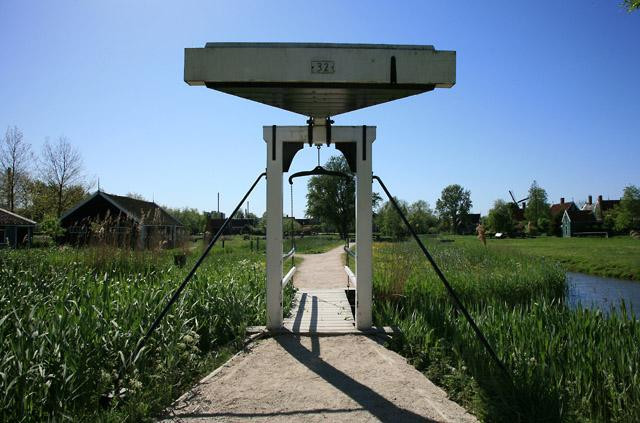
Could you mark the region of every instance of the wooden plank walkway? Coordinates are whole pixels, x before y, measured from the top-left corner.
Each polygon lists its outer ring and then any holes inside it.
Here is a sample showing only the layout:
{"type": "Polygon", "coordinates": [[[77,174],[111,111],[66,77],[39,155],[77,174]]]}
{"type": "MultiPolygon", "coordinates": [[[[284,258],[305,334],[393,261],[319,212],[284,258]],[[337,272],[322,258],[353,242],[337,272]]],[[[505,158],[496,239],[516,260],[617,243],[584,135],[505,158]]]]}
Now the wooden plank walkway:
{"type": "Polygon", "coordinates": [[[284,329],[295,334],[315,334],[352,333],[356,331],[354,318],[344,289],[316,289],[312,290],[301,290],[297,292],[291,317],[284,319],[284,329]]]}

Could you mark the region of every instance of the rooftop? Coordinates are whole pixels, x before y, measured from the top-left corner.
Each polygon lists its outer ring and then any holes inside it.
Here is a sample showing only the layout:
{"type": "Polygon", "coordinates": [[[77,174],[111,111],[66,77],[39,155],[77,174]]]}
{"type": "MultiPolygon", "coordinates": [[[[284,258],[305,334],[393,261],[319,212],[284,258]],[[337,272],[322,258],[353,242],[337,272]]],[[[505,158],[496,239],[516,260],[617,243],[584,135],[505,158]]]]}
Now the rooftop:
{"type": "Polygon", "coordinates": [[[26,218],[7,210],[0,208],[0,225],[19,226],[32,226],[36,225],[36,222],[26,218]]]}
{"type": "Polygon", "coordinates": [[[174,226],[184,226],[179,221],[154,202],[147,201],[119,195],[111,194],[101,191],[96,191],[93,195],[78,204],[63,215],[60,219],[65,219],[71,215],[86,204],[98,197],[102,197],[119,209],[127,216],[140,224],[174,226]]]}
{"type": "Polygon", "coordinates": [[[562,214],[565,210],[569,210],[570,209],[575,205],[574,202],[565,202],[563,203],[559,203],[553,204],[550,208],[550,214],[553,216],[560,214],[562,214]]]}
{"type": "Polygon", "coordinates": [[[597,220],[594,215],[591,211],[585,210],[568,210],[567,213],[571,221],[575,223],[580,222],[593,222],[597,220]]]}
{"type": "Polygon", "coordinates": [[[599,204],[600,212],[604,212],[611,209],[615,206],[620,203],[620,200],[601,200],[599,198],[597,204],[599,204]]]}

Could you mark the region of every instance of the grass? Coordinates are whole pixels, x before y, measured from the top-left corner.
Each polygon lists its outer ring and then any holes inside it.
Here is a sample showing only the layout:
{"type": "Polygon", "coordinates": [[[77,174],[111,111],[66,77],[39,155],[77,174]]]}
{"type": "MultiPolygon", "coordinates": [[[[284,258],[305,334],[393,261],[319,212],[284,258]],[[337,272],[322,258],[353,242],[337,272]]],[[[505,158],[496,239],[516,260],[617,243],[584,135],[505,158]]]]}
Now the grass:
{"type": "MultiPolygon", "coordinates": [[[[157,414],[200,377],[213,369],[241,347],[247,326],[263,324],[265,320],[264,288],[265,268],[262,255],[245,251],[228,252],[216,249],[206,261],[127,372],[120,386],[128,391],[126,399],[117,398],[106,407],[101,406],[101,396],[114,390],[118,371],[195,260],[193,253],[184,269],[173,266],[171,253],[135,252],[106,248],[0,251],[0,421],[54,421],[68,419],[76,421],[141,421],[157,414]]],[[[286,290],[285,309],[289,307],[293,292],[291,287],[286,290]]]]}
{"type": "MultiPolygon", "coordinates": [[[[344,244],[344,240],[340,239],[338,235],[313,235],[315,236],[295,237],[296,254],[316,254],[323,253],[340,246],[344,244]]],[[[263,236],[256,236],[246,237],[239,235],[225,237],[225,247],[223,248],[220,240],[213,249],[217,251],[223,250],[227,253],[252,251],[258,251],[265,253],[266,241],[263,236]]],[[[290,238],[287,235],[283,237],[283,253],[288,252],[292,246],[290,238]]]]}
{"type": "MultiPolygon", "coordinates": [[[[345,241],[336,236],[316,236],[306,236],[302,238],[295,238],[296,253],[303,254],[314,254],[323,253],[340,246],[344,245],[345,241]]],[[[287,247],[290,247],[290,242],[287,238],[285,242],[287,247]]]]}
{"type": "Polygon", "coordinates": [[[521,253],[516,250],[486,249],[480,245],[456,241],[447,245],[430,241],[428,246],[499,356],[512,373],[512,382],[502,375],[476,338],[462,315],[455,311],[435,274],[413,244],[377,244],[374,253],[374,320],[377,325],[396,325],[402,334],[393,338],[390,347],[401,353],[436,383],[444,387],[451,397],[462,404],[484,421],[514,422],[541,421],[640,421],[640,350],[636,347],[640,339],[640,324],[624,315],[605,318],[602,313],[586,310],[571,311],[563,305],[564,268],[552,260],[521,253]]]}
{"type": "MultiPolygon", "coordinates": [[[[621,236],[609,238],[564,238],[543,236],[538,238],[528,239],[510,239],[500,240],[488,239],[487,244],[489,249],[506,252],[517,251],[533,256],[552,259],[562,264],[567,270],[608,277],[636,280],[640,280],[640,241],[627,236],[621,236]]],[[[475,244],[479,242],[475,237],[454,237],[456,243],[469,244],[475,244]]]]}

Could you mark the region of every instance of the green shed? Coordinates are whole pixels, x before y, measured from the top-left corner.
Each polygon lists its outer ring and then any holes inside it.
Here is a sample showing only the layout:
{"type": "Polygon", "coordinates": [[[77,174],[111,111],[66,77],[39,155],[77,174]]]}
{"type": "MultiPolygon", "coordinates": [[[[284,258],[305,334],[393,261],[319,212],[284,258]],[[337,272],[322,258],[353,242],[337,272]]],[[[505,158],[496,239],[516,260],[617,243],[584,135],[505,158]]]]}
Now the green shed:
{"type": "Polygon", "coordinates": [[[572,237],[578,234],[587,232],[602,231],[600,222],[596,219],[594,213],[588,210],[572,210],[570,209],[565,211],[562,217],[562,237],[572,237]]]}

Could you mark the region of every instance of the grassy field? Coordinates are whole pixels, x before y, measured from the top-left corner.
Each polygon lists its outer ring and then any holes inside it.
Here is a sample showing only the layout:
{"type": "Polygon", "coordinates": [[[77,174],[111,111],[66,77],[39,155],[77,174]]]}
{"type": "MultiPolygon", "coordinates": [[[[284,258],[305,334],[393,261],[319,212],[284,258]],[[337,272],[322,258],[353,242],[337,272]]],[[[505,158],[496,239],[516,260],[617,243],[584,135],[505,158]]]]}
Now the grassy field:
{"type": "MultiPolygon", "coordinates": [[[[629,237],[595,238],[571,238],[543,237],[527,239],[507,239],[501,240],[489,239],[487,243],[488,248],[492,250],[508,252],[514,251],[537,257],[550,259],[561,263],[567,270],[608,277],[613,277],[625,279],[640,280],[640,241],[629,237]]],[[[464,246],[471,244],[480,244],[474,236],[458,236],[453,238],[455,242],[464,246]]]]}
{"type": "MultiPolygon", "coordinates": [[[[323,253],[333,248],[343,245],[345,242],[336,235],[314,235],[316,236],[295,237],[296,253],[301,254],[312,254],[323,253]]],[[[247,239],[239,235],[225,237],[225,245],[223,249],[221,241],[216,245],[215,250],[227,250],[228,252],[241,251],[255,251],[256,249],[264,253],[266,245],[266,240],[261,236],[259,237],[253,236],[247,239]]],[[[288,252],[292,246],[291,241],[287,235],[283,240],[283,252],[288,252]]]]}
{"type": "Polygon", "coordinates": [[[510,422],[543,421],[640,421],[640,336],[640,325],[625,316],[606,318],[600,313],[585,310],[571,311],[562,304],[565,269],[555,261],[505,248],[484,248],[477,242],[459,242],[448,244],[429,241],[428,246],[482,330],[512,374],[512,381],[503,376],[476,338],[461,314],[455,311],[436,275],[413,243],[376,244],[374,256],[374,321],[380,325],[396,325],[402,334],[393,338],[389,346],[405,356],[432,380],[444,388],[453,399],[463,404],[484,421],[510,422]]]}
{"type": "MultiPolygon", "coordinates": [[[[312,254],[323,253],[337,247],[344,245],[345,241],[336,236],[309,236],[302,238],[296,238],[295,242],[296,246],[296,252],[300,254],[312,254]]],[[[288,239],[285,244],[288,248],[290,245],[288,239]]]]}
{"type": "MultiPolygon", "coordinates": [[[[245,250],[235,251],[216,249],[201,268],[160,326],[126,372],[120,387],[126,389],[127,396],[104,406],[100,398],[114,390],[117,374],[155,317],[196,258],[195,250],[184,269],[173,266],[171,253],[132,252],[107,248],[0,251],[0,413],[0,421],[57,421],[67,419],[78,421],[140,421],[155,415],[200,377],[214,368],[241,347],[246,326],[265,324],[264,286],[265,270],[263,255],[245,250]]],[[[287,288],[284,308],[289,308],[294,289],[287,288]]]]}

